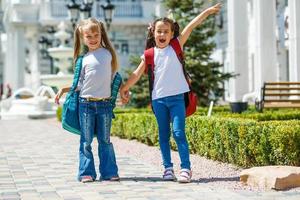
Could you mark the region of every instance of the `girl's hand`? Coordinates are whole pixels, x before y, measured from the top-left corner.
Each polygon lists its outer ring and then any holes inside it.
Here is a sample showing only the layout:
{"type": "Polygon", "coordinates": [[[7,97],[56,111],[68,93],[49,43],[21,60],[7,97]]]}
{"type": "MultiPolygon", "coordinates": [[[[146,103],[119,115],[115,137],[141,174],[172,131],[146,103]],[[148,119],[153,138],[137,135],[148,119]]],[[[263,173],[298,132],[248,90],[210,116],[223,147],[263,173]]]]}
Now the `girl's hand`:
{"type": "Polygon", "coordinates": [[[221,5],[223,4],[219,3],[207,9],[206,11],[209,15],[214,14],[220,13],[219,12],[221,8],[221,5]]]}
{"type": "Polygon", "coordinates": [[[59,105],[59,100],[63,94],[64,93],[62,89],[60,89],[57,93],[55,97],[55,103],[59,105]]]}
{"type": "Polygon", "coordinates": [[[125,90],[124,86],[122,85],[120,89],[120,93],[122,101],[123,104],[127,104],[128,103],[130,98],[129,91],[130,90],[125,90]]]}

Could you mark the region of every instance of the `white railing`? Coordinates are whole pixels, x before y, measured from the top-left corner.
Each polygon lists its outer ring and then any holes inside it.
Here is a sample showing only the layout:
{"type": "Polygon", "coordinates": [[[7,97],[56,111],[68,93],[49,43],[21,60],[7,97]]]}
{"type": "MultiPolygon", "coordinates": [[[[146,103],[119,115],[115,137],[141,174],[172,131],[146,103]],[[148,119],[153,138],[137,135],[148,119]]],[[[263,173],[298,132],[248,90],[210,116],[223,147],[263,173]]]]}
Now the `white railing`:
{"type": "MultiPolygon", "coordinates": [[[[143,11],[142,6],[140,1],[136,2],[113,2],[115,1],[111,2],[114,4],[115,8],[114,13],[114,17],[118,17],[122,18],[123,17],[130,18],[143,17],[143,11]]],[[[95,6],[96,6],[96,16],[99,17],[103,17],[104,15],[103,10],[101,6],[104,3],[100,2],[97,2],[95,6]]]]}
{"type": "MultiPolygon", "coordinates": [[[[121,17],[131,18],[142,17],[143,15],[143,9],[140,1],[135,2],[127,1],[120,2],[112,1],[112,3],[115,7],[114,13],[114,17],[118,17],[123,18],[121,17]]],[[[68,11],[66,5],[66,1],[60,0],[53,0],[49,2],[51,17],[57,17],[59,18],[64,17],[68,17],[68,11]]],[[[92,13],[92,16],[101,17],[103,17],[103,10],[101,6],[102,5],[104,4],[104,0],[99,2],[94,2],[92,13]]]]}
{"type": "Polygon", "coordinates": [[[52,0],[50,4],[51,16],[52,17],[68,17],[68,10],[66,6],[66,1],[58,0],[52,0]]]}

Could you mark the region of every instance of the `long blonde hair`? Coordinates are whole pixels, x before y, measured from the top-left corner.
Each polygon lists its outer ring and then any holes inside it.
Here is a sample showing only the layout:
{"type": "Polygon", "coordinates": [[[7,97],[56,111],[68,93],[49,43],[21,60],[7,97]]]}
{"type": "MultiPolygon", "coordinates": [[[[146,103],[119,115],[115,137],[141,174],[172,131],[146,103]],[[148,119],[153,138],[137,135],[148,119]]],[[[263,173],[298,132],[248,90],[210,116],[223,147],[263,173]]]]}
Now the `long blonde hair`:
{"type": "Polygon", "coordinates": [[[75,63],[77,59],[80,54],[86,54],[88,50],[87,46],[83,44],[82,40],[83,40],[82,34],[83,32],[83,28],[87,28],[91,30],[93,32],[97,31],[101,33],[101,42],[100,40],[101,47],[105,48],[111,53],[112,57],[111,65],[112,67],[112,71],[113,73],[117,71],[118,69],[118,63],[116,53],[108,37],[103,23],[94,18],[87,18],[89,19],[81,20],[79,23],[76,27],[74,31],[74,49],[73,58],[75,63]]]}

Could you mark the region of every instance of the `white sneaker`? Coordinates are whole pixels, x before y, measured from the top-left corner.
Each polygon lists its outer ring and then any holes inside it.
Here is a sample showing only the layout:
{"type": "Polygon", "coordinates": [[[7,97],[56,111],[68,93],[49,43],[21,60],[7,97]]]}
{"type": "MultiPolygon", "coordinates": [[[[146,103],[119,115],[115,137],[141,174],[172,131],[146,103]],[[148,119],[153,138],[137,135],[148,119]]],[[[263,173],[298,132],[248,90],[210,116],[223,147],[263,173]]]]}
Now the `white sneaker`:
{"type": "Polygon", "coordinates": [[[191,170],[187,169],[181,169],[180,172],[180,174],[177,180],[179,183],[189,183],[191,182],[192,172],[191,170]]]}
{"type": "Polygon", "coordinates": [[[166,168],[163,175],[163,180],[168,181],[174,181],[176,179],[173,168],[171,167],[167,168],[166,168]]]}

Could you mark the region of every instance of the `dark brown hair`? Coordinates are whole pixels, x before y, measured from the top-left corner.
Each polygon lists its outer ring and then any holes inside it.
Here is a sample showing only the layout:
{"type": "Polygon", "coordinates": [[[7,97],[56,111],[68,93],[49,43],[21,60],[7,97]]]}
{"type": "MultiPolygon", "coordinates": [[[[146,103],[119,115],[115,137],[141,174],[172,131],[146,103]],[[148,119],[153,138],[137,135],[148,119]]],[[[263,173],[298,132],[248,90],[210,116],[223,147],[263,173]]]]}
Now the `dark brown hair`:
{"type": "Polygon", "coordinates": [[[179,28],[180,30],[178,23],[173,21],[174,20],[164,17],[162,18],[156,19],[153,23],[149,24],[148,31],[148,33],[146,41],[146,45],[145,49],[148,49],[154,47],[156,45],[155,42],[154,34],[155,30],[155,26],[157,22],[161,22],[170,24],[171,28],[171,31],[174,33],[173,38],[175,38],[179,36],[179,28]]]}

